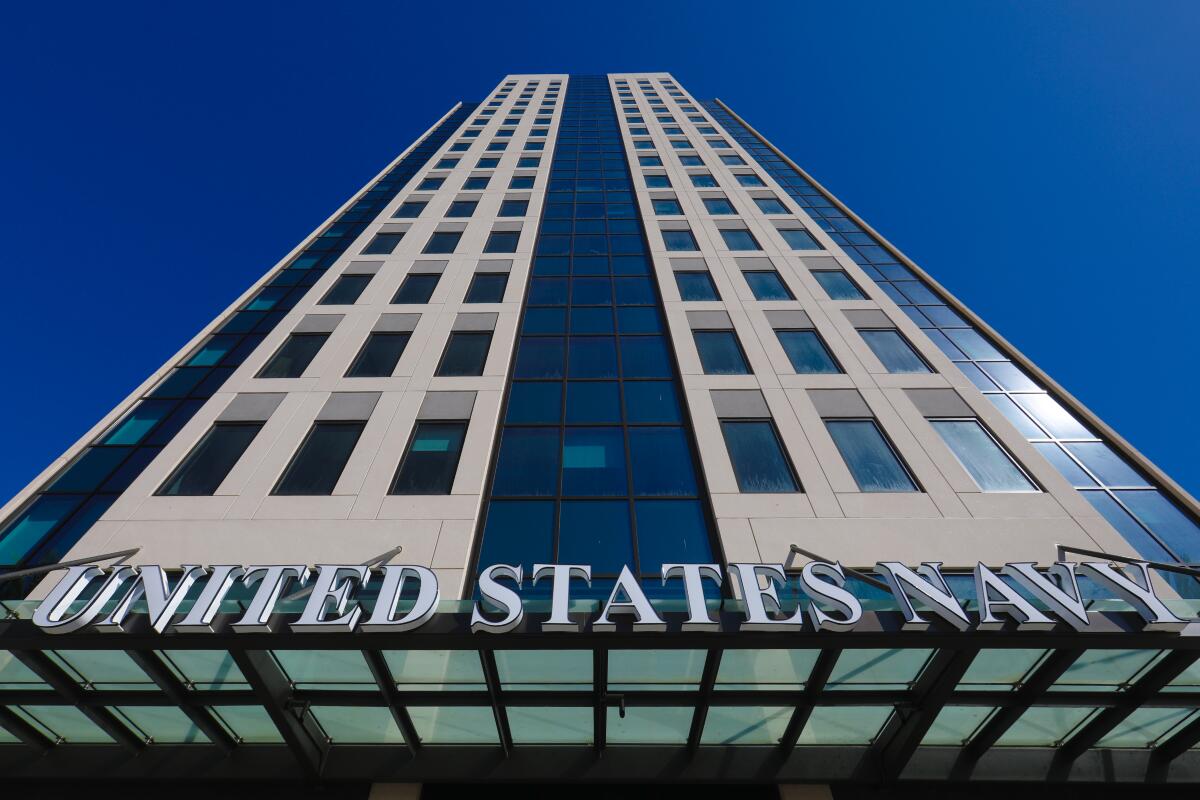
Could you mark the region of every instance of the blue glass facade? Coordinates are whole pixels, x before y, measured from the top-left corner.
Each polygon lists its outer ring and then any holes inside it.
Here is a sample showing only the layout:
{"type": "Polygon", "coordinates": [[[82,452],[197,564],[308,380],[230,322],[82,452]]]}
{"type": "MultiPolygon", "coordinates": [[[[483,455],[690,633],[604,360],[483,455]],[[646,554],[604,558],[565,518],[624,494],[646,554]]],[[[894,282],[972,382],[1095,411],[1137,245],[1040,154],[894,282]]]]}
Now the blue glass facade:
{"type": "Polygon", "coordinates": [[[713,559],[713,530],[705,491],[635,197],[608,81],[604,76],[576,76],[569,79],[510,377],[477,556],[478,564],[580,563],[593,565],[595,593],[606,594],[606,579],[614,578],[624,564],[657,583],[662,561],[707,562],[713,559]]]}

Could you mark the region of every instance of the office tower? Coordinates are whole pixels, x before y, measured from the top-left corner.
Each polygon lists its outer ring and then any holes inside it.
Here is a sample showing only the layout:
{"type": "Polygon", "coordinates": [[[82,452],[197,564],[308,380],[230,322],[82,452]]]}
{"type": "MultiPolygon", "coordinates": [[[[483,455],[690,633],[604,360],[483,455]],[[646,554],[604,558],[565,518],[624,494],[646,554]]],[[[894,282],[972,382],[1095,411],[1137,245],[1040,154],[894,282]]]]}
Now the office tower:
{"type": "Polygon", "coordinates": [[[687,782],[738,782],[756,796],[841,793],[914,781],[1044,781],[1196,781],[1200,675],[1184,624],[1196,616],[1197,503],[719,100],[697,101],[667,73],[510,75],[480,104],[458,104],[8,505],[0,535],[0,588],[14,619],[0,641],[0,763],[17,779],[208,780],[228,794],[244,780],[306,781],[403,796],[451,796],[470,781],[666,783],[652,791],[696,794],[687,782]],[[58,563],[162,565],[171,588],[189,565],[240,565],[212,619],[191,619],[213,577],[202,573],[179,607],[156,623],[157,596],[120,601],[137,576],[113,566],[61,613],[69,619],[107,576],[115,591],[79,629],[30,616],[65,573],[44,568],[58,563]],[[1029,589],[1005,563],[1098,561],[1124,565],[1049,572],[1068,596],[1078,571],[1081,612],[1029,589]],[[838,573],[865,613],[861,622],[810,581],[838,573]],[[409,626],[374,609],[391,596],[397,617],[420,606],[435,576],[442,602],[409,626]],[[910,609],[892,564],[921,565],[927,594],[910,609]],[[505,624],[506,605],[490,584],[519,588],[526,613],[505,624]],[[755,584],[778,594],[755,621],[755,584]],[[332,624],[350,609],[355,581],[363,618],[332,624]],[[938,590],[962,604],[936,611],[938,590]],[[666,565],[714,565],[692,576],[666,565]]]}

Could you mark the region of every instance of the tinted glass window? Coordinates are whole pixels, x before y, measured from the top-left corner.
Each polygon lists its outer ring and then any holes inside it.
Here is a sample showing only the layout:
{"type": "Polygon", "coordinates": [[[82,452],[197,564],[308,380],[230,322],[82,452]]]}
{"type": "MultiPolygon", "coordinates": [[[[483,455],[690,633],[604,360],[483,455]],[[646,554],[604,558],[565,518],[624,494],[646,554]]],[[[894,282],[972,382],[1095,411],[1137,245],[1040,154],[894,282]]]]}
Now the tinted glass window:
{"type": "Polygon", "coordinates": [[[424,304],[428,303],[440,279],[441,274],[410,274],[404,280],[392,301],[393,304],[424,304]]]}
{"type": "Polygon", "coordinates": [[[791,249],[796,250],[810,250],[821,249],[821,247],[807,230],[798,229],[778,229],[781,236],[791,249]]]}
{"type": "Polygon", "coordinates": [[[331,495],[340,476],[361,434],[365,423],[361,422],[316,422],[283,474],[273,493],[277,495],[331,495]]]}
{"type": "Polygon", "coordinates": [[[683,213],[681,206],[677,200],[671,199],[661,199],[652,201],[654,213],[657,215],[682,215],[683,213]]]}
{"type": "Polygon", "coordinates": [[[865,295],[861,291],[850,279],[846,273],[841,271],[813,271],[813,276],[832,300],[850,300],[865,299],[865,295]]]}
{"type": "Polygon", "coordinates": [[[408,333],[381,333],[371,334],[347,372],[345,377],[390,377],[410,338],[408,333]]]}
{"type": "Polygon", "coordinates": [[[339,277],[335,283],[321,300],[320,305],[349,305],[355,303],[372,279],[373,275],[347,274],[339,277]]]}
{"type": "Polygon", "coordinates": [[[910,344],[896,330],[861,330],[860,334],[883,365],[891,373],[926,373],[931,371],[927,364],[918,356],[910,344]]]}
{"type": "Polygon", "coordinates": [[[865,492],[917,492],[916,485],[894,451],[873,420],[826,420],[826,426],[838,449],[860,489],[865,492]]]}
{"type": "Polygon", "coordinates": [[[471,217],[474,213],[478,205],[477,201],[453,201],[447,209],[446,216],[456,218],[471,217]]]}
{"type": "Polygon", "coordinates": [[[515,253],[516,251],[520,235],[520,231],[492,231],[483,249],[483,253],[515,253]]]}
{"type": "Polygon", "coordinates": [[[714,283],[709,273],[705,271],[677,271],[675,276],[681,299],[685,301],[700,301],[719,300],[720,298],[714,283]]]}
{"type": "Polygon", "coordinates": [[[761,249],[757,241],[750,231],[745,229],[722,229],[720,232],[727,248],[734,251],[753,251],[761,249]]]}
{"type": "Polygon", "coordinates": [[[785,214],[789,212],[781,201],[776,198],[756,198],[754,200],[760,211],[766,214],[785,214]]]}
{"type": "Polygon", "coordinates": [[[717,330],[713,331],[694,331],[693,334],[705,374],[748,374],[750,371],[736,336],[732,330],[717,330]]]}
{"type": "Polygon", "coordinates": [[[721,426],[740,491],[744,493],[785,493],[798,491],[799,487],[772,423],[767,420],[721,420],[721,426]]]}
{"type": "Polygon", "coordinates": [[[415,218],[420,215],[427,205],[426,201],[409,201],[402,204],[392,216],[396,218],[415,218]]]}
{"type": "Polygon", "coordinates": [[[380,233],[375,235],[362,251],[362,254],[388,254],[392,253],[403,237],[403,233],[380,233]]]}
{"type": "Polygon", "coordinates": [[[668,230],[662,232],[667,251],[694,251],[698,249],[697,244],[690,230],[668,230]]]}
{"type": "Polygon", "coordinates": [[[731,202],[724,198],[705,198],[703,203],[707,212],[713,215],[728,215],[735,214],[736,212],[731,202]]]}
{"type": "Polygon", "coordinates": [[[431,235],[422,252],[425,254],[449,254],[454,252],[461,237],[461,232],[454,231],[452,232],[436,232],[431,235]]]}
{"type": "Polygon", "coordinates": [[[256,377],[262,378],[289,378],[300,377],[324,344],[328,337],[328,333],[315,333],[311,334],[292,334],[288,338],[256,377]]]}
{"type": "Polygon", "coordinates": [[[797,374],[828,374],[841,373],[840,369],[818,334],[812,330],[779,330],[777,336],[797,374]]]}
{"type": "Polygon", "coordinates": [[[1017,466],[1013,459],[1007,454],[977,420],[968,419],[931,420],[931,424],[982,490],[994,492],[1021,492],[1036,491],[1036,487],[1017,466]]]}
{"type": "Polygon", "coordinates": [[[251,423],[216,423],[200,441],[160,488],[157,494],[176,496],[212,496],[261,429],[262,422],[251,423]]]}
{"type": "Polygon", "coordinates": [[[493,332],[482,332],[474,331],[468,332],[458,331],[451,334],[437,371],[437,376],[477,376],[482,375],[493,332]]]}
{"type": "Polygon", "coordinates": [[[501,205],[498,216],[503,217],[521,217],[526,215],[528,210],[528,200],[504,200],[501,205]]]}
{"type": "Polygon", "coordinates": [[[507,273],[478,273],[473,277],[463,302],[470,303],[497,303],[502,301],[509,277],[507,273]]]}
{"type": "Polygon", "coordinates": [[[743,275],[756,300],[791,300],[795,298],[788,289],[777,272],[771,271],[743,271],[743,275]]]}
{"type": "Polygon", "coordinates": [[[418,422],[409,445],[390,490],[392,495],[442,495],[450,493],[460,456],[467,426],[465,422],[418,422]]]}

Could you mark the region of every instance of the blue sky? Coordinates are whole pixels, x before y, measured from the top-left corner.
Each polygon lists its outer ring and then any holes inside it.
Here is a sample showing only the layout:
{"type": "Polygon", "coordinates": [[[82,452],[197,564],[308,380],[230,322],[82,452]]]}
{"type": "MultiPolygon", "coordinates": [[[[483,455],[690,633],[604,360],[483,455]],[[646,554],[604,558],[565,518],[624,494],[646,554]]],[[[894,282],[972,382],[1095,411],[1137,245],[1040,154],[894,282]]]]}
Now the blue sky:
{"type": "Polygon", "coordinates": [[[0,74],[6,75],[0,138],[0,221],[7,295],[0,321],[11,379],[0,397],[4,430],[0,496],[12,495],[458,99],[478,99],[507,72],[668,70],[698,97],[721,97],[1189,490],[1200,490],[1199,423],[1194,413],[1199,349],[1194,319],[1200,200],[1200,3],[914,3],[521,3],[502,4],[441,3],[23,4],[8,7],[0,34],[0,74]]]}

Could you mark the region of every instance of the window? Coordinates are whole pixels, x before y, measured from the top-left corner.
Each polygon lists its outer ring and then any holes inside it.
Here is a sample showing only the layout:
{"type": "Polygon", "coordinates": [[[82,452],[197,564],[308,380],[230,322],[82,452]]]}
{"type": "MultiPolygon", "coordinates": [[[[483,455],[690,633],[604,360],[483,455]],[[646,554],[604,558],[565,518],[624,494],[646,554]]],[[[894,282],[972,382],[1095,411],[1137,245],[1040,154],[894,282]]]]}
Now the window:
{"type": "Polygon", "coordinates": [[[473,331],[469,332],[456,331],[451,333],[436,373],[438,377],[461,376],[478,376],[483,374],[483,369],[492,338],[492,331],[473,331]]]}
{"type": "Polygon", "coordinates": [[[986,492],[1037,492],[1037,488],[1015,462],[977,419],[931,419],[930,423],[981,489],[986,492]]]}
{"type": "Polygon", "coordinates": [[[667,188],[671,187],[671,183],[669,179],[666,175],[645,175],[644,178],[647,188],[667,188]]]}
{"type": "Polygon", "coordinates": [[[830,298],[836,300],[852,300],[865,299],[865,295],[851,280],[844,271],[836,270],[812,271],[813,277],[821,286],[830,298]]]}
{"type": "Polygon", "coordinates": [[[380,332],[369,335],[364,345],[346,373],[346,378],[367,377],[390,377],[410,338],[410,334],[397,332],[380,332]]]}
{"type": "MultiPolygon", "coordinates": [[[[431,177],[425,179],[418,185],[417,189],[420,191],[431,191],[440,189],[445,179],[442,177],[431,177]]],[[[466,145],[461,149],[466,149],[466,146],[470,146],[466,145]]]]}
{"type": "Polygon", "coordinates": [[[365,422],[316,422],[287,467],[272,493],[276,495],[331,495],[342,472],[364,428],[365,422]]]}
{"type": "Polygon", "coordinates": [[[476,273],[472,279],[464,300],[465,303],[498,303],[502,301],[509,277],[508,273],[476,273]]]}
{"type": "Polygon", "coordinates": [[[454,252],[461,237],[462,233],[459,231],[449,231],[445,232],[436,232],[431,235],[422,252],[425,254],[449,254],[454,252]]]}
{"type": "Polygon", "coordinates": [[[428,303],[441,277],[441,273],[419,273],[407,275],[392,301],[393,304],[424,304],[428,303]]]}
{"type": "Polygon", "coordinates": [[[660,167],[664,164],[663,163],[660,157],[656,156],[639,156],[639,166],[660,167]]]}
{"type": "Polygon", "coordinates": [[[836,374],[842,371],[815,330],[777,330],[776,334],[796,373],[801,374],[836,374]]]}
{"type": "Polygon", "coordinates": [[[686,166],[704,166],[704,163],[701,157],[697,155],[680,155],[679,158],[681,165],[686,166]]]}
{"type": "Polygon", "coordinates": [[[870,419],[826,419],[826,426],[840,453],[861,491],[866,492],[914,492],[918,490],[914,481],[875,422],[870,419]]]}
{"type": "Polygon", "coordinates": [[[399,243],[403,237],[404,233],[377,233],[361,252],[363,254],[391,254],[399,243]]]}
{"type": "Polygon", "coordinates": [[[446,217],[463,218],[472,216],[477,208],[478,202],[473,200],[462,200],[458,201],[453,201],[450,205],[445,215],[446,217]]]}
{"type": "Polygon", "coordinates": [[[754,198],[754,201],[761,212],[765,214],[788,214],[788,210],[780,200],[774,197],[769,198],[754,198]]]}
{"type": "Polygon", "coordinates": [[[497,167],[499,163],[499,157],[484,157],[479,159],[476,165],[476,168],[481,169],[488,169],[497,167]]]}
{"type": "Polygon", "coordinates": [[[808,231],[800,228],[779,228],[778,232],[792,250],[817,250],[822,248],[808,231]]]}
{"type": "Polygon", "coordinates": [[[300,377],[324,344],[328,337],[329,333],[302,333],[300,334],[291,334],[258,374],[258,378],[291,378],[300,377]]]}
{"type": "Polygon", "coordinates": [[[686,149],[693,149],[691,142],[685,139],[674,139],[669,141],[673,149],[679,150],[686,149]]]}
{"type": "Polygon", "coordinates": [[[727,248],[732,251],[754,251],[761,250],[761,247],[751,232],[746,229],[721,229],[720,232],[727,248]]]}
{"type": "Polygon", "coordinates": [[[746,187],[761,187],[765,186],[764,181],[758,176],[754,174],[739,174],[735,176],[740,185],[746,187]]]}
{"type": "Polygon", "coordinates": [[[727,155],[720,155],[721,162],[726,165],[744,165],[745,161],[738,155],[727,155]]]}
{"type": "Polygon", "coordinates": [[[319,302],[320,305],[347,305],[354,304],[374,276],[367,274],[346,274],[339,277],[334,284],[319,302]]]}
{"type": "Polygon", "coordinates": [[[667,230],[661,231],[667,251],[695,251],[699,249],[691,230],[667,230]]]}
{"type": "MultiPolygon", "coordinates": [[[[451,152],[462,152],[468,150],[470,146],[469,142],[460,141],[453,144],[450,149],[451,152]]],[[[426,181],[421,184],[424,185],[430,181],[426,181]]],[[[437,188],[435,185],[430,188],[437,188]]]]}
{"type": "Polygon", "coordinates": [[[441,158],[436,164],[434,168],[437,169],[453,169],[459,162],[459,158],[441,158]]]}
{"type": "Polygon", "coordinates": [[[695,330],[693,334],[703,369],[705,374],[750,374],[750,370],[734,331],[730,330],[695,330]]]}
{"type": "Polygon", "coordinates": [[[531,189],[534,185],[534,176],[515,176],[510,180],[509,189],[531,189]]]}
{"type": "Polygon", "coordinates": [[[491,141],[486,147],[486,150],[491,152],[504,151],[507,147],[507,141],[491,141]]]}
{"type": "Polygon", "coordinates": [[[705,173],[699,173],[689,175],[693,187],[702,188],[714,188],[718,185],[716,180],[711,174],[705,173]]]}
{"type": "Polygon", "coordinates": [[[728,199],[724,198],[704,198],[703,203],[707,212],[713,215],[729,215],[737,213],[728,199]]]}
{"type": "Polygon", "coordinates": [[[680,203],[675,199],[660,199],[651,201],[655,215],[682,215],[683,213],[680,203]]]}
{"type": "Polygon", "coordinates": [[[528,200],[507,199],[502,202],[498,215],[500,217],[524,217],[528,212],[528,200]]]}
{"type": "Polygon", "coordinates": [[[465,190],[481,190],[486,189],[490,180],[490,176],[471,176],[466,179],[462,188],[465,190]]]}
{"type": "Polygon", "coordinates": [[[786,286],[777,271],[743,271],[743,275],[756,300],[793,300],[794,296],[786,286]]]}
{"type": "Polygon", "coordinates": [[[879,360],[890,373],[927,373],[932,371],[922,358],[918,355],[906,339],[896,330],[886,329],[884,330],[859,330],[860,334],[879,360]]]}
{"type": "Polygon", "coordinates": [[[540,163],[540,158],[536,156],[523,156],[518,159],[517,168],[537,168],[540,163]]]}
{"type": "Polygon", "coordinates": [[[397,210],[393,215],[394,218],[417,218],[427,206],[427,201],[405,201],[397,210]]]}
{"type": "Polygon", "coordinates": [[[460,456],[467,426],[467,422],[418,422],[389,492],[393,495],[443,495],[450,494],[460,456]]]}
{"type": "Polygon", "coordinates": [[[491,231],[483,249],[483,253],[515,253],[516,251],[520,236],[520,231],[491,231]]]}
{"type": "Polygon", "coordinates": [[[707,271],[676,271],[675,276],[681,299],[685,301],[715,301],[721,299],[710,275],[707,271]]]}
{"type": "Polygon", "coordinates": [[[772,422],[768,420],[721,420],[721,427],[740,491],[744,493],[787,493],[799,491],[799,485],[784,452],[772,422]]]}
{"type": "Polygon", "coordinates": [[[264,423],[223,423],[217,422],[205,435],[159,489],[156,494],[170,496],[212,496],[261,429],[264,423]]]}

